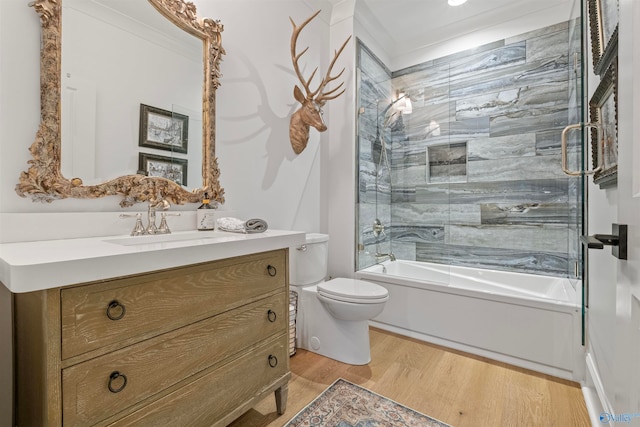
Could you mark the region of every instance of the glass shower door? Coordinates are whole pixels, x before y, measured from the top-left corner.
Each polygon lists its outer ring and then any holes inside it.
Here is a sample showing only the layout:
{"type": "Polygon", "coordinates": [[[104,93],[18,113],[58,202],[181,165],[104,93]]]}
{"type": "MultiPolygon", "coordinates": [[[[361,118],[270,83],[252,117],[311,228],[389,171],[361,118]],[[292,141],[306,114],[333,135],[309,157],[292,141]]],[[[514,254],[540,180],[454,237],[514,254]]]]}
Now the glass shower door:
{"type": "Polygon", "coordinates": [[[356,129],[357,171],[357,234],[356,271],[374,265],[378,260],[375,254],[391,253],[390,225],[391,221],[391,179],[389,133],[384,127],[384,111],[391,98],[391,73],[364,44],[358,41],[357,54],[357,125],[356,129]]]}
{"type": "MultiPolygon", "coordinates": [[[[582,279],[584,271],[584,253],[580,238],[585,232],[584,227],[585,221],[584,200],[586,200],[586,178],[583,173],[576,176],[568,176],[569,184],[569,215],[568,252],[567,275],[579,292],[582,287],[582,323],[583,327],[582,338],[584,345],[584,334],[586,299],[586,293],[582,279]]],[[[584,103],[584,59],[583,6],[581,0],[574,0],[572,5],[568,22],[569,26],[568,55],[569,75],[568,124],[585,124],[584,103]]],[[[587,155],[585,143],[586,139],[584,125],[579,131],[567,132],[567,165],[569,170],[578,171],[588,169],[586,163],[587,155]]]]}

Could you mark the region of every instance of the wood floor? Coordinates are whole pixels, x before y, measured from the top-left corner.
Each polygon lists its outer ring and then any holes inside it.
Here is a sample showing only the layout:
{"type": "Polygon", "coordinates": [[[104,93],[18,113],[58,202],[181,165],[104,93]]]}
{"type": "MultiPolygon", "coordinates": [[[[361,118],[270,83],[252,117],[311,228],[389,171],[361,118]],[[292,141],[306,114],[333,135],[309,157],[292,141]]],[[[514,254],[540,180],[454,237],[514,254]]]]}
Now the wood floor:
{"type": "Polygon", "coordinates": [[[580,388],[578,384],[404,337],[377,329],[371,329],[371,342],[372,362],[365,366],[350,366],[300,349],[291,359],[292,378],[289,385],[289,395],[286,413],[280,417],[276,414],[274,398],[270,396],[233,423],[232,427],[280,427],[336,380],[341,377],[455,427],[474,426],[531,427],[535,426],[586,427],[591,426],[580,388]]]}

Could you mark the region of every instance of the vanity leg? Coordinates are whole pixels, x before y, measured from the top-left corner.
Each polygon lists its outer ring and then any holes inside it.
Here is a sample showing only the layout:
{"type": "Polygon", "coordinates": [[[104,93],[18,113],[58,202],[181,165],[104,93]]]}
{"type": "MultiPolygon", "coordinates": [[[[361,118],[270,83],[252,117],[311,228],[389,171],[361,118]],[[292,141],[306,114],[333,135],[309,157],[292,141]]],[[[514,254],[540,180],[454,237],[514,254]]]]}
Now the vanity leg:
{"type": "Polygon", "coordinates": [[[275,394],[276,406],[278,415],[282,415],[286,411],[286,407],[288,394],[288,384],[285,384],[275,390],[275,394]]]}

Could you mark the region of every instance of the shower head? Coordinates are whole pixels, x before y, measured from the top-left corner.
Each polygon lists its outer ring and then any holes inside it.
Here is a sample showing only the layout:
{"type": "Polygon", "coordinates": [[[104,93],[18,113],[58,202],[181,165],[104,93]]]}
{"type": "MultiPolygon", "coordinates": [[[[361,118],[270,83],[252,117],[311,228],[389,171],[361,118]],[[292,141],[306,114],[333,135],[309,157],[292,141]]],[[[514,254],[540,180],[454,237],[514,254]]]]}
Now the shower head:
{"type": "Polygon", "coordinates": [[[402,92],[397,92],[397,98],[389,103],[382,112],[383,119],[381,124],[379,119],[380,115],[379,112],[376,118],[376,135],[371,147],[372,151],[372,159],[379,169],[383,163],[389,171],[390,167],[387,151],[389,147],[385,138],[384,130],[392,126],[402,114],[410,114],[412,111],[412,106],[410,96],[402,92]],[[389,110],[396,105],[395,110],[388,114],[389,110]]]}
{"type": "Polygon", "coordinates": [[[412,102],[410,96],[407,94],[401,93],[397,100],[398,101],[403,101],[395,107],[395,108],[403,114],[411,114],[413,110],[412,107],[412,102]]]}
{"type": "Polygon", "coordinates": [[[383,118],[389,110],[395,105],[402,101],[402,103],[396,107],[399,112],[402,112],[402,114],[408,114],[412,113],[412,105],[410,96],[408,94],[400,92],[395,100],[388,104],[382,112],[383,118]]]}

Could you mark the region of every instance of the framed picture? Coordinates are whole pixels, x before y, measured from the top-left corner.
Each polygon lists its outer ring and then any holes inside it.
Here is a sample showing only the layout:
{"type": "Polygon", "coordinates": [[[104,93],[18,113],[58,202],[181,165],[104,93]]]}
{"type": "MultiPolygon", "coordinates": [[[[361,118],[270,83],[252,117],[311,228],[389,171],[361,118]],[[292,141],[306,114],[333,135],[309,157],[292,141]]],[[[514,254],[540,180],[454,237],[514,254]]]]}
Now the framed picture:
{"type": "Polygon", "coordinates": [[[145,153],[139,153],[139,171],[148,176],[160,177],[168,179],[182,185],[187,185],[187,171],[188,161],[185,159],[174,158],[145,153]]]}
{"type": "Polygon", "coordinates": [[[590,117],[590,121],[600,123],[603,128],[602,152],[598,154],[598,130],[592,129],[591,133],[591,146],[593,169],[597,167],[599,154],[603,156],[603,170],[602,170],[593,175],[594,182],[602,188],[617,184],[618,129],[617,124],[617,99],[618,95],[617,82],[617,59],[608,68],[606,72],[603,76],[589,103],[590,117]]]}
{"type": "Polygon", "coordinates": [[[591,44],[592,50],[594,72],[598,75],[602,75],[607,69],[613,58],[617,56],[619,11],[618,13],[618,0],[588,0],[588,8],[591,44]]]}
{"type": "Polygon", "coordinates": [[[186,154],[188,141],[188,128],[189,118],[185,115],[142,104],[140,104],[140,115],[139,146],[153,148],[186,154]]]}

